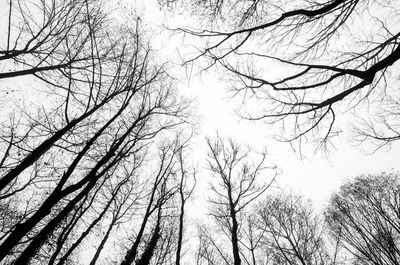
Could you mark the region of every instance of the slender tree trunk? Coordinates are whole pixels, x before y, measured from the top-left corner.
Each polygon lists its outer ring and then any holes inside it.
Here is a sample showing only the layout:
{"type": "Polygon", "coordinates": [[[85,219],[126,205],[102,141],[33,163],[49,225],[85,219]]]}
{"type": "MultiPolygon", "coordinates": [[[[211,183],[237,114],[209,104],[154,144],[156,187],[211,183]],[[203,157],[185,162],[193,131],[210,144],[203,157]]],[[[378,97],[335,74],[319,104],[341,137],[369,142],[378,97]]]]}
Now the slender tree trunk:
{"type": "Polygon", "coordinates": [[[136,265],[149,265],[152,257],[157,246],[157,243],[161,235],[160,234],[160,220],[161,218],[160,213],[157,219],[157,223],[152,235],[152,236],[145,250],[142,255],[141,259],[138,261],[136,265]]]}
{"type": "Polygon", "coordinates": [[[109,200],[107,204],[103,210],[98,216],[89,226],[81,235],[78,239],[63,256],[64,257],[61,257],[57,264],[58,265],[62,265],[66,262],[68,258],[71,254],[79,245],[83,240],[90,232],[95,226],[103,217],[111,205],[111,204],[115,197],[116,193],[114,193],[114,196],[109,200]]]}
{"type": "Polygon", "coordinates": [[[126,255],[124,259],[121,263],[120,265],[131,265],[136,257],[138,247],[142,238],[145,228],[149,218],[154,211],[155,209],[154,207],[152,210],[154,198],[157,187],[158,187],[160,174],[162,174],[161,171],[158,174],[153,186],[149,201],[143,220],[137,236],[131,248],[128,250],[126,255]]]}
{"type": "Polygon", "coordinates": [[[232,236],[231,236],[233,252],[234,261],[234,265],[240,265],[241,263],[239,247],[238,240],[238,225],[236,217],[236,214],[234,210],[231,210],[232,229],[232,236]]]}
{"type": "MultiPolygon", "coordinates": [[[[176,260],[176,265],[180,265],[181,251],[182,247],[183,235],[183,226],[185,210],[185,200],[183,192],[183,186],[182,188],[183,183],[181,180],[180,190],[179,190],[181,202],[180,212],[179,219],[179,226],[177,243],[176,260]]],[[[182,175],[182,179],[183,181],[183,177],[182,175]]]]}
{"type": "Polygon", "coordinates": [[[29,264],[30,259],[35,256],[37,252],[50,235],[53,233],[56,228],[68,215],[74,208],[76,204],[92,190],[96,184],[99,178],[101,178],[108,170],[107,168],[102,171],[97,178],[91,180],[82,191],[71,200],[56,217],[49,221],[47,225],[35,236],[19,257],[14,264],[23,265],[29,264]]]}
{"type": "Polygon", "coordinates": [[[152,202],[150,202],[148,207],[143,220],[138,234],[131,248],[127,253],[124,259],[121,263],[121,265],[131,265],[136,257],[137,251],[139,245],[145,229],[147,223],[150,216],[152,212],[151,213],[150,209],[152,202]]]}
{"type": "Polygon", "coordinates": [[[235,206],[233,202],[232,195],[232,189],[229,183],[228,188],[228,192],[230,216],[232,223],[231,239],[232,243],[232,248],[234,261],[234,265],[240,265],[241,263],[239,247],[238,232],[238,226],[236,214],[235,206]]]}
{"type": "Polygon", "coordinates": [[[49,138],[43,142],[37,147],[19,163],[16,167],[12,169],[5,175],[0,179],[0,191],[2,190],[21,173],[30,166],[36,161],[47,151],[52,147],[55,142],[59,140],[62,136],[76,125],[81,119],[78,119],[71,122],[61,129],[55,133],[49,138]]]}
{"type": "Polygon", "coordinates": [[[47,239],[50,234],[53,233],[54,229],[64,220],[73,209],[78,202],[91,191],[97,182],[93,179],[75,198],[70,201],[58,215],[54,218],[34,237],[30,243],[24,250],[14,264],[17,265],[25,265],[29,264],[30,259],[34,257],[42,245],[47,239]]]}
{"type": "MultiPolygon", "coordinates": [[[[96,196],[100,190],[102,185],[100,185],[91,197],[92,197],[89,202],[82,211],[79,211],[79,215],[77,210],[76,210],[74,215],[68,228],[68,230],[64,229],[60,236],[59,235],[59,239],[57,243],[57,248],[49,261],[48,265],[53,265],[56,261],[57,257],[60,253],[63,247],[66,240],[69,236],[78,222],[80,221],[82,217],[92,206],[96,198],[96,196]]],[[[87,198],[85,198],[82,202],[80,207],[79,208],[83,207],[85,202],[86,202],[87,198]]],[[[110,200],[106,205],[111,204],[110,200]]],[[[64,253],[64,255],[61,259],[66,255],[64,253]]]]}
{"type": "Polygon", "coordinates": [[[92,259],[90,263],[90,265],[95,265],[98,259],[105,244],[108,239],[113,227],[114,227],[116,220],[117,220],[115,215],[114,217],[107,230],[107,231],[100,244],[97,248],[96,252],[92,259]]]}
{"type": "MultiPolygon", "coordinates": [[[[49,260],[48,265],[52,265],[54,264],[64,245],[68,237],[79,220],[88,209],[89,207],[81,211],[83,207],[83,205],[87,199],[86,197],[82,202],[78,208],[74,213],[71,219],[60,234],[59,234],[57,239],[56,248],[54,252],[49,260]]],[[[91,200],[89,204],[89,206],[92,204],[93,200],[91,200]]]]}

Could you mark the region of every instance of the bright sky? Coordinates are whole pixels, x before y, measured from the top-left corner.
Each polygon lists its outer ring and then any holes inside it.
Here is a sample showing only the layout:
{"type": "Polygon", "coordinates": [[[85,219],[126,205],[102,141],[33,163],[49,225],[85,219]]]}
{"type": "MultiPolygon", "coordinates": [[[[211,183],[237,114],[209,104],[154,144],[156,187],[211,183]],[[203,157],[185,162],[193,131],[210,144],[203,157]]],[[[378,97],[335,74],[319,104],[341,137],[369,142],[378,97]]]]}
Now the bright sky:
{"type": "MultiPolygon", "coordinates": [[[[198,111],[202,117],[200,138],[209,135],[213,136],[217,130],[221,135],[232,137],[242,143],[248,144],[258,150],[266,147],[272,161],[282,170],[282,174],[278,177],[278,181],[281,185],[310,197],[318,207],[324,204],[332,192],[340,186],[346,178],[353,177],[365,173],[378,173],[382,171],[399,170],[400,145],[395,143],[389,151],[382,149],[371,155],[367,155],[363,152],[361,147],[352,145],[350,141],[342,140],[336,146],[336,150],[332,150],[328,158],[321,155],[311,153],[301,160],[298,154],[294,153],[288,144],[275,141],[268,136],[268,127],[261,124],[255,125],[239,119],[233,112],[235,107],[226,100],[224,88],[227,84],[219,83],[211,76],[204,76],[202,82],[192,82],[188,88],[196,97],[199,107],[198,111]]],[[[200,146],[202,139],[198,140],[200,146]]]]}

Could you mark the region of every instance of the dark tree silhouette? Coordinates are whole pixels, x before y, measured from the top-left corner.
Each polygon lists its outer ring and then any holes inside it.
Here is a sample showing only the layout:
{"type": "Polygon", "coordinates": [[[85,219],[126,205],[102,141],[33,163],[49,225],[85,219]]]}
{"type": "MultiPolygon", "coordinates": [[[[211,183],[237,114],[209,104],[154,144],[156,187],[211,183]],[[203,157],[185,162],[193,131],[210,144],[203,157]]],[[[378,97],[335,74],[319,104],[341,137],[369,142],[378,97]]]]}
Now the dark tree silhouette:
{"type": "Polygon", "coordinates": [[[180,205],[179,208],[179,225],[177,242],[177,246],[175,262],[176,265],[181,265],[182,249],[184,243],[185,211],[185,207],[188,200],[192,195],[196,185],[196,170],[194,169],[191,170],[187,168],[187,164],[184,153],[187,148],[183,145],[181,150],[178,152],[177,157],[179,165],[180,170],[179,171],[179,180],[178,178],[179,184],[178,189],[180,205]],[[192,184],[190,182],[192,178],[192,184]]]}
{"type": "MultiPolygon", "coordinates": [[[[103,209],[98,209],[101,211],[95,215],[93,221],[86,227],[84,227],[83,231],[80,236],[73,240],[71,238],[71,242],[70,246],[66,247],[64,242],[63,245],[66,249],[59,258],[56,264],[61,265],[67,263],[71,255],[79,246],[82,242],[92,231],[97,224],[101,221],[112,206],[112,204],[116,204],[116,200],[119,195],[120,190],[124,188],[124,186],[128,186],[128,192],[121,195],[122,199],[126,199],[127,195],[133,191],[132,183],[132,179],[130,182],[128,177],[131,177],[131,174],[127,174],[127,178],[125,180],[121,181],[114,187],[110,187],[110,191],[109,198],[105,198],[103,209]],[[125,184],[129,183],[129,185],[125,184]]],[[[53,265],[61,251],[61,249],[57,248],[58,251],[54,252],[51,258],[48,263],[53,265]]],[[[123,203],[127,203],[124,201],[120,203],[115,210],[122,211],[118,208],[121,208],[123,203]]],[[[94,195],[92,201],[96,201],[94,195]]],[[[113,219],[119,216],[113,215],[113,219]]],[[[133,203],[128,203],[131,205],[133,203]]],[[[79,217],[82,218],[82,216],[79,217]]]]}
{"type": "Polygon", "coordinates": [[[259,245],[264,252],[264,256],[273,264],[299,264],[303,265],[332,264],[339,264],[335,258],[337,249],[333,248],[333,255],[330,254],[324,225],[321,218],[317,217],[312,208],[310,201],[306,201],[303,197],[291,194],[281,192],[266,197],[257,207],[257,216],[254,224],[262,234],[259,245]]]}
{"type": "MultiPolygon", "coordinates": [[[[215,140],[208,139],[207,142],[209,148],[208,161],[209,169],[212,173],[214,178],[211,184],[211,190],[213,194],[209,200],[211,205],[210,214],[213,218],[221,232],[227,236],[231,245],[231,255],[227,255],[217,246],[219,240],[215,241],[215,236],[210,234],[206,228],[200,229],[200,239],[205,239],[202,243],[206,249],[199,248],[199,254],[204,259],[210,263],[215,263],[210,259],[214,259],[213,255],[209,255],[208,248],[215,248],[219,255],[218,259],[223,263],[239,265],[242,263],[240,246],[241,232],[241,216],[245,208],[265,192],[270,187],[275,177],[275,175],[267,181],[263,180],[260,184],[260,179],[265,177],[260,175],[268,168],[265,162],[266,156],[265,152],[257,157],[257,162],[252,161],[252,154],[250,149],[246,150],[242,148],[232,140],[225,141],[218,135],[215,140]]],[[[222,247],[224,251],[227,249],[222,247]]]]}
{"type": "Polygon", "coordinates": [[[154,253],[157,246],[157,243],[160,237],[161,237],[160,233],[161,227],[160,229],[161,223],[161,206],[159,206],[157,216],[156,225],[149,241],[140,259],[136,264],[141,265],[149,265],[154,253]]]}
{"type": "Polygon", "coordinates": [[[179,192],[178,184],[173,181],[173,177],[177,174],[177,164],[176,155],[181,151],[183,147],[180,142],[182,140],[178,137],[175,141],[166,144],[160,148],[159,166],[154,174],[155,176],[150,185],[150,189],[147,198],[146,208],[144,212],[133,242],[126,252],[125,256],[120,265],[128,265],[133,264],[137,257],[140,245],[142,242],[147,227],[153,214],[157,212],[156,224],[149,243],[145,248],[141,262],[150,262],[152,256],[155,250],[160,234],[162,218],[162,209],[167,203],[170,200],[179,192]]]}
{"type": "Polygon", "coordinates": [[[362,176],[358,177],[354,180],[349,181],[341,187],[340,191],[331,198],[330,204],[326,211],[326,219],[333,235],[338,241],[351,255],[355,264],[400,264],[400,217],[399,213],[400,205],[400,181],[397,174],[384,174],[362,176]]]}
{"type": "MultiPolygon", "coordinates": [[[[76,68],[71,65],[56,74],[43,70],[39,79],[48,84],[48,92],[54,102],[59,102],[62,97],[60,105],[52,106],[51,100],[46,104],[52,107],[39,105],[41,110],[36,117],[28,113],[23,113],[23,121],[19,118],[12,119],[9,129],[2,134],[2,145],[6,146],[7,150],[3,155],[1,164],[2,170],[9,170],[0,178],[0,192],[5,193],[16,190],[10,189],[20,174],[35,163],[55,145],[60,145],[67,150],[74,145],[71,138],[82,133],[78,129],[89,125],[94,119],[98,118],[99,112],[112,107],[118,108],[129,105],[130,98],[142,87],[153,78],[145,78],[148,60],[148,48],[142,46],[138,26],[135,32],[125,32],[124,37],[116,37],[105,31],[112,29],[109,20],[101,9],[95,2],[87,1],[42,1],[39,6],[28,1],[23,3],[16,1],[23,20],[22,24],[13,22],[11,12],[9,22],[11,26],[18,26],[20,33],[15,39],[17,47],[24,39],[24,33],[31,37],[24,46],[25,48],[4,51],[5,57],[4,67],[11,63],[6,60],[17,60],[14,65],[24,65],[23,61],[34,62],[30,56],[39,56],[38,64],[45,64],[47,59],[52,63],[58,61],[51,56],[60,56],[60,60],[66,60],[70,58],[65,53],[74,52],[74,48],[62,44],[64,42],[77,45],[75,53],[86,58],[87,63],[76,68]],[[44,15],[37,17],[28,17],[32,11],[37,8],[44,15]],[[37,33],[29,32],[40,26],[37,33]],[[38,23],[37,19],[44,19],[43,24],[38,23]],[[29,48],[35,40],[39,43],[29,48]],[[27,59],[15,59],[27,56],[27,59]],[[63,145],[58,142],[65,141],[63,145]],[[125,100],[118,97],[126,97],[125,100]],[[29,29],[27,34],[25,28],[29,29]]],[[[43,82],[36,83],[43,88],[43,82]]],[[[83,142],[90,141],[85,139],[78,139],[83,142]]],[[[11,1],[10,6],[17,4],[11,1]]],[[[7,50],[11,45],[7,44],[7,50]]]]}

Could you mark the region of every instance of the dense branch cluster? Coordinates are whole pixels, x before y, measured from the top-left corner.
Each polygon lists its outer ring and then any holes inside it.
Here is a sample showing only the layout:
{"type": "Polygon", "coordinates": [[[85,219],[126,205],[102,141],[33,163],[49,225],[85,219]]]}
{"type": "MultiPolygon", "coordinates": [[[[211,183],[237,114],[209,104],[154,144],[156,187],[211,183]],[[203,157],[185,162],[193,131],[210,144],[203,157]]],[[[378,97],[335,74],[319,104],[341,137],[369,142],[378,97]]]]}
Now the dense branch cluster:
{"type": "Polygon", "coordinates": [[[108,12],[105,5],[98,1],[82,0],[65,1],[10,1],[6,4],[8,27],[4,27],[0,48],[1,82],[10,85],[8,92],[18,98],[15,87],[23,87],[23,94],[39,99],[45,95],[46,101],[25,105],[15,102],[2,116],[0,178],[1,221],[0,236],[0,261],[4,264],[77,264],[81,251],[88,250],[84,255],[89,264],[114,261],[123,264],[149,264],[151,260],[159,265],[174,261],[176,248],[182,249],[183,226],[180,231],[169,229],[184,218],[175,217],[183,214],[185,201],[190,197],[194,171],[188,168],[186,154],[190,134],[186,133],[190,119],[190,102],[178,96],[172,78],[168,75],[165,65],[155,60],[139,19],[134,18],[132,26],[120,26],[108,12]],[[25,80],[29,80],[30,86],[26,86],[25,80]]]}

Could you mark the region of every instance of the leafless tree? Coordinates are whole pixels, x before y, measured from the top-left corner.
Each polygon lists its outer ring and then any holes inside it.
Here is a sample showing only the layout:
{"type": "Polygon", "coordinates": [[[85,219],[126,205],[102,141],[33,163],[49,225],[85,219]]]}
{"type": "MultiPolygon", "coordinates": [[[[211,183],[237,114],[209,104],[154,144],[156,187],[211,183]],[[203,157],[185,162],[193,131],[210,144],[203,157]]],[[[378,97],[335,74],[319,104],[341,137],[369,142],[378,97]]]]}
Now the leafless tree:
{"type": "Polygon", "coordinates": [[[332,234],[337,240],[348,252],[353,260],[354,264],[399,264],[400,260],[400,226],[399,210],[400,208],[400,184],[398,175],[390,173],[381,173],[383,174],[361,176],[343,185],[338,193],[331,198],[330,204],[326,211],[326,219],[332,234]]]}
{"type": "Polygon", "coordinates": [[[154,213],[157,214],[154,228],[152,232],[152,235],[142,254],[142,257],[139,259],[142,264],[148,264],[150,261],[157,245],[158,240],[161,236],[163,218],[163,208],[167,206],[167,202],[173,198],[179,191],[179,187],[174,178],[178,171],[178,163],[176,159],[177,154],[182,151],[183,146],[179,137],[178,137],[171,143],[164,144],[160,149],[159,160],[159,166],[154,174],[155,176],[150,183],[150,187],[148,195],[146,198],[146,208],[143,214],[133,242],[126,252],[125,256],[120,265],[130,265],[136,260],[146,229],[154,213]]]}
{"type": "MultiPolygon", "coordinates": [[[[63,199],[77,192],[57,215],[34,237],[26,248],[19,257],[18,262],[27,261],[38,249],[58,225],[71,211],[82,198],[95,187],[98,181],[104,177],[109,178],[113,176],[109,174],[110,169],[111,172],[123,162],[127,160],[131,156],[139,152],[142,146],[139,142],[153,137],[161,128],[153,128],[149,131],[143,132],[145,124],[149,122],[150,114],[160,107],[153,109],[153,105],[149,110],[142,110],[146,112],[139,115],[135,122],[127,126],[126,130],[116,137],[111,144],[108,151],[102,155],[97,163],[89,170],[87,174],[73,182],[65,178],[61,178],[57,185],[35,213],[25,221],[17,225],[14,231],[12,231],[2,244],[2,255],[6,255],[8,249],[10,249],[36,225],[48,215],[53,207],[63,199]],[[134,132],[135,129],[139,129],[138,131],[134,132]],[[69,185],[65,184],[70,181],[69,185]]],[[[119,130],[125,130],[121,126],[119,130]]]]}
{"type": "Polygon", "coordinates": [[[341,132],[342,128],[338,117],[352,110],[365,119],[365,125],[356,127],[357,134],[363,136],[357,140],[382,140],[385,145],[399,138],[398,115],[398,91],[396,87],[398,76],[398,61],[400,57],[399,39],[400,35],[397,18],[400,8],[397,2],[390,1],[358,0],[290,1],[199,0],[187,1],[160,1],[165,5],[181,4],[194,7],[192,14],[211,19],[212,23],[197,29],[181,28],[179,30],[207,40],[204,47],[198,47],[197,57],[187,59],[186,64],[198,58],[207,58],[209,63],[204,69],[217,64],[232,74],[234,86],[233,93],[236,97],[242,97],[249,107],[240,113],[242,117],[252,120],[261,120],[278,125],[283,131],[276,134],[280,139],[291,142],[295,140],[306,140],[310,137],[318,143],[320,147],[325,147],[331,137],[341,132]],[[392,118],[387,118],[387,113],[391,113],[392,118]]]}
{"type": "Polygon", "coordinates": [[[179,191],[178,189],[180,203],[179,210],[179,225],[177,241],[177,246],[175,262],[176,265],[180,265],[182,254],[182,250],[184,242],[185,214],[185,207],[188,200],[192,195],[196,185],[196,169],[187,169],[188,164],[186,160],[184,152],[187,152],[187,146],[183,145],[180,151],[178,152],[177,157],[179,165],[179,174],[178,172],[179,177],[178,182],[179,180],[179,191]]]}
{"type": "Polygon", "coordinates": [[[261,238],[259,243],[260,249],[264,252],[262,256],[267,258],[269,264],[295,264],[310,265],[325,264],[338,264],[336,258],[337,248],[333,248],[332,254],[330,254],[325,227],[322,219],[317,216],[314,212],[310,201],[307,201],[301,196],[281,192],[267,196],[257,207],[257,216],[254,224],[261,233],[261,238]]]}
{"type": "MultiPolygon", "coordinates": [[[[201,229],[200,239],[202,238],[206,239],[202,244],[208,245],[207,248],[216,248],[221,262],[238,265],[242,264],[240,244],[242,225],[242,214],[245,208],[265,192],[271,185],[277,173],[273,171],[273,176],[262,176],[268,168],[266,165],[266,154],[262,152],[254,163],[252,160],[252,154],[250,149],[246,150],[242,148],[232,140],[225,141],[218,135],[215,140],[207,139],[207,143],[209,148],[208,161],[209,169],[213,175],[213,180],[211,184],[211,191],[213,194],[209,199],[211,206],[210,214],[213,218],[221,232],[227,237],[231,245],[231,255],[226,256],[217,246],[219,241],[205,229],[201,229]],[[260,178],[265,180],[260,182],[260,178]]],[[[212,256],[202,255],[210,264],[214,262],[212,256]]],[[[202,249],[198,249],[200,253],[210,253],[202,249]]]]}
{"type": "Polygon", "coordinates": [[[149,265],[157,246],[157,244],[161,236],[161,230],[160,225],[161,227],[161,221],[162,207],[158,205],[158,208],[156,220],[156,224],[153,231],[149,241],[145,249],[142,254],[140,259],[136,262],[136,264],[141,265],[149,265]]]}

